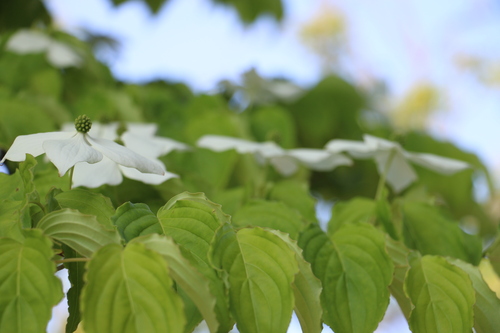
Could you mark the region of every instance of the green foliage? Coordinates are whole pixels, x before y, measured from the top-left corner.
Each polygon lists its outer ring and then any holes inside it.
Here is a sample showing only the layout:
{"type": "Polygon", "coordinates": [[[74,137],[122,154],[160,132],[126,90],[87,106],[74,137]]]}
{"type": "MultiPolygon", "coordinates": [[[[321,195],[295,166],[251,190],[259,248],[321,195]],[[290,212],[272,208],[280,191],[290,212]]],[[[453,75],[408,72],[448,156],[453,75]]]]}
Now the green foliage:
{"type": "MultiPolygon", "coordinates": [[[[498,276],[486,274],[479,264],[487,260],[500,275],[500,242],[497,219],[473,198],[474,180],[481,176],[494,191],[489,173],[476,156],[422,132],[397,135],[383,114],[363,110],[367,99],[357,87],[332,74],[294,98],[278,99],[269,89],[276,80],[245,90],[255,90],[249,107],[232,110],[234,89],[228,84],[212,95],[194,93],[186,85],[158,81],[135,85],[115,81],[109,68],[94,58],[91,44],[43,25],[50,21],[41,1],[1,2],[0,8],[0,148],[7,151],[18,136],[58,130],[83,112],[96,123],[118,122],[120,135],[134,122],[156,123],[156,134],[191,145],[190,150],[172,152],[158,158],[178,176],[156,186],[125,178],[119,185],[69,189],[71,171],[62,178],[44,154],[36,158],[27,154],[24,162],[5,161],[12,174],[0,174],[0,332],[44,332],[53,306],[62,298],[62,287],[54,271],[67,268],[71,287],[67,294],[69,314],[65,332],[73,332],[81,325],[86,332],[192,332],[203,319],[211,333],[227,333],[236,325],[241,332],[286,332],[294,311],[304,333],[318,333],[326,323],[337,333],[372,333],[384,316],[391,295],[396,299],[413,332],[498,332],[500,301],[485,281],[498,282],[498,276]],[[284,177],[271,165],[285,156],[274,159],[251,153],[240,154],[235,150],[218,152],[196,147],[196,142],[205,134],[218,134],[258,142],[273,141],[286,150],[305,147],[321,149],[330,139],[360,140],[364,132],[396,140],[408,151],[431,153],[468,162],[473,167],[447,177],[415,165],[418,180],[399,194],[386,189],[373,161],[354,158],[353,165],[319,173],[301,165],[297,173],[284,177]],[[54,68],[43,52],[20,54],[4,49],[7,41],[19,27],[33,27],[72,48],[83,58],[80,67],[54,68]],[[326,199],[333,202],[332,215],[326,225],[318,222],[317,204],[326,199]]],[[[265,13],[281,18],[282,1],[251,1],[215,0],[235,7],[246,23],[265,13]]],[[[153,13],[161,10],[164,0],[146,0],[153,13]]],[[[105,177],[110,170],[99,171],[87,177],[105,177]]],[[[116,5],[127,1],[113,0],[116,5]]]]}
{"type": "Polygon", "coordinates": [[[413,258],[410,262],[411,267],[408,273],[405,283],[405,290],[414,307],[410,315],[409,324],[413,332],[470,332],[473,325],[473,307],[475,300],[474,291],[467,273],[456,266],[450,264],[444,258],[435,256],[425,256],[421,258],[413,258]]]}
{"type": "Polygon", "coordinates": [[[51,316],[51,310],[61,299],[63,295],[60,280],[54,276],[55,266],[51,260],[52,254],[52,242],[38,230],[25,231],[26,238],[21,242],[7,238],[0,238],[0,264],[2,268],[0,275],[0,290],[2,294],[0,302],[0,332],[17,332],[21,333],[40,332],[44,330],[51,316]]]}

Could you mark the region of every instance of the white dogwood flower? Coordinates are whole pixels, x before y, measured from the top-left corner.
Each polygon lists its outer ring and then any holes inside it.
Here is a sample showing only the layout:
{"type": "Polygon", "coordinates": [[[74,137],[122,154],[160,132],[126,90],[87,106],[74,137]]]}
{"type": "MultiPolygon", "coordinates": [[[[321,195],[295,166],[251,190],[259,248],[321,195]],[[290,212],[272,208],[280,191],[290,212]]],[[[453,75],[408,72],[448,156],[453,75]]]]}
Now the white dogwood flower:
{"type": "Polygon", "coordinates": [[[82,59],[78,53],[71,47],[65,43],[59,42],[41,32],[32,30],[22,29],[14,34],[8,41],[6,45],[6,49],[19,54],[40,53],[45,52],[48,62],[54,66],[59,68],[63,68],[73,66],[78,67],[82,64],[82,59]]]}
{"type": "Polygon", "coordinates": [[[210,149],[214,151],[220,152],[233,149],[242,154],[247,153],[255,154],[256,158],[261,162],[268,161],[279,172],[285,176],[291,175],[297,171],[299,164],[302,164],[313,170],[320,171],[328,171],[342,165],[349,165],[352,163],[351,159],[340,153],[336,154],[324,150],[304,148],[296,149],[284,149],[273,142],[254,142],[238,138],[215,135],[206,135],[199,139],[197,143],[198,147],[210,149]]]}
{"type": "MultiPolygon", "coordinates": [[[[45,152],[47,157],[57,168],[61,177],[73,166],[90,165],[96,164],[105,159],[111,161],[113,165],[118,165],[136,169],[141,172],[161,175],[165,174],[164,167],[159,163],[140,155],[125,147],[113,141],[88,135],[91,128],[90,119],[84,115],[77,118],[75,122],[76,130],[33,134],[29,135],[18,136],[0,163],[9,160],[19,162],[24,161],[27,153],[37,157],[45,152]]],[[[86,179],[82,181],[83,185],[96,182],[108,183],[111,176],[107,168],[97,168],[94,173],[87,175],[86,179]]],[[[75,173],[73,177],[81,177],[75,173]]]]}
{"type": "MultiPolygon", "coordinates": [[[[114,141],[119,139],[124,143],[125,147],[142,156],[151,160],[165,168],[164,164],[157,158],[174,150],[185,150],[189,148],[187,145],[170,139],[154,136],[157,129],[157,124],[140,124],[126,123],[127,130],[119,138],[118,133],[120,123],[114,122],[113,123],[105,124],[94,123],[89,133],[93,137],[114,141]]],[[[160,184],[171,178],[179,177],[178,175],[165,171],[163,175],[148,173],[143,173],[135,169],[114,163],[112,160],[105,157],[99,162],[94,164],[80,163],[75,166],[75,170],[73,178],[73,186],[84,186],[92,188],[98,187],[105,184],[112,185],[119,185],[123,180],[123,176],[149,184],[156,185],[160,184]],[[98,172],[106,176],[95,179],[91,176],[98,172]]],[[[70,127],[72,124],[66,124],[63,129],[70,127]]]]}
{"type": "Polygon", "coordinates": [[[379,174],[385,175],[387,183],[393,188],[396,193],[402,191],[417,179],[417,175],[408,162],[411,162],[427,168],[439,173],[449,175],[471,167],[468,163],[462,161],[425,153],[414,153],[406,151],[397,143],[369,135],[364,135],[364,142],[338,139],[329,141],[325,148],[332,153],[348,152],[352,157],[361,159],[372,158],[375,160],[379,174]]]}

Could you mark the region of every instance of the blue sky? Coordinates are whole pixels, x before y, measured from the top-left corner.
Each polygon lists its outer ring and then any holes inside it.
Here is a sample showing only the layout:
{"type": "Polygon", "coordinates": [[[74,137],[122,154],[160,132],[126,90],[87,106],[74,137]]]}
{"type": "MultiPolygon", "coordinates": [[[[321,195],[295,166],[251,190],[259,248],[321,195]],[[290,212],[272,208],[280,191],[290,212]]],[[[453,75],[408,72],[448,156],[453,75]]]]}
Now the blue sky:
{"type": "Polygon", "coordinates": [[[354,80],[378,79],[385,82],[393,99],[401,98],[409,88],[417,82],[431,82],[444,92],[445,108],[433,116],[430,129],[436,136],[453,141],[464,148],[475,152],[493,169],[500,169],[500,157],[495,144],[500,138],[496,130],[500,122],[500,97],[497,87],[485,87],[473,73],[460,69],[456,61],[458,55],[471,55],[494,61],[500,61],[500,44],[494,42],[500,34],[500,8],[493,0],[444,0],[439,2],[428,0],[380,0],[376,1],[356,0],[285,0],[285,20],[279,24],[266,17],[247,27],[241,25],[232,9],[206,0],[170,0],[157,16],[153,16],[141,2],[131,1],[117,8],[111,6],[109,0],[46,0],[62,28],[73,30],[84,27],[92,31],[108,33],[121,41],[122,47],[116,57],[108,57],[109,64],[117,78],[127,81],[140,82],[160,78],[183,81],[198,91],[209,91],[222,79],[237,80],[242,72],[254,67],[266,77],[283,76],[303,85],[313,85],[321,76],[321,66],[318,58],[301,44],[298,34],[301,25],[314,15],[322,4],[332,4],[345,15],[348,28],[348,68],[354,80]]]}

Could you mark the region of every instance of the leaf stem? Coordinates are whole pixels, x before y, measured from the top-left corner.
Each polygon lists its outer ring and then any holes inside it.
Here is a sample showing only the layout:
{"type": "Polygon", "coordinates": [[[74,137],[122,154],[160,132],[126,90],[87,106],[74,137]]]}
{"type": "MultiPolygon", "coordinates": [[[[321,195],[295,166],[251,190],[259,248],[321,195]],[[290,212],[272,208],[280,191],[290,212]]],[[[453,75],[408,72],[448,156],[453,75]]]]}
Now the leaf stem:
{"type": "Polygon", "coordinates": [[[65,259],[55,260],[56,265],[57,264],[62,263],[79,262],[86,262],[91,260],[88,258],[67,258],[65,259]]]}

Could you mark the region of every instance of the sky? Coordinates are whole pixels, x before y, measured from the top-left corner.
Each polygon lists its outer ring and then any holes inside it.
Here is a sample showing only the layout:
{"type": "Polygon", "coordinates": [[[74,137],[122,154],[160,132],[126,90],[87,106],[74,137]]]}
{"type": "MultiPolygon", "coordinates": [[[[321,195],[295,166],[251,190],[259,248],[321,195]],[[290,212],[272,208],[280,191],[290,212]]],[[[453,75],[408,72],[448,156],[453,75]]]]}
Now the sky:
{"type": "MultiPolygon", "coordinates": [[[[264,77],[284,77],[306,87],[316,84],[323,74],[320,59],[303,44],[299,37],[300,28],[324,7],[335,8],[345,17],[347,41],[345,66],[351,79],[361,83],[383,81],[393,102],[402,98],[411,87],[420,82],[429,83],[439,88],[445,101],[439,111],[431,117],[430,131],[437,137],[452,141],[464,149],[476,152],[492,170],[500,170],[500,155],[498,151],[500,116],[500,101],[499,86],[486,86],[474,72],[459,66],[457,59],[472,56],[500,64],[500,43],[495,42],[500,33],[500,3],[492,0],[377,0],[285,0],[285,18],[280,24],[265,16],[250,26],[242,26],[233,9],[204,0],[170,0],[155,17],[140,1],[130,1],[116,8],[111,5],[109,0],[45,0],[60,28],[77,33],[81,29],[107,34],[119,40],[121,45],[119,52],[102,56],[117,78],[124,81],[140,83],[155,79],[164,79],[185,82],[196,91],[212,91],[221,79],[238,80],[243,72],[255,67],[264,77]]],[[[396,318],[397,325],[382,324],[378,332],[409,332],[396,307],[391,308],[387,315],[396,318]]]]}

